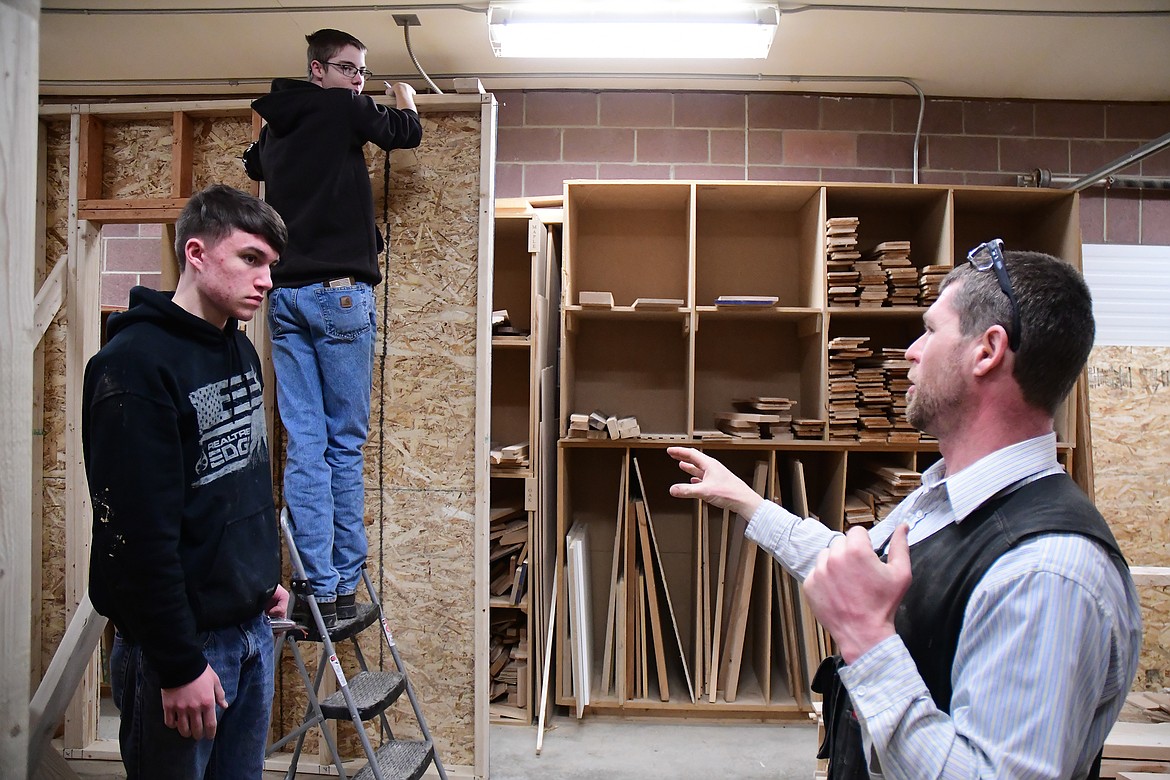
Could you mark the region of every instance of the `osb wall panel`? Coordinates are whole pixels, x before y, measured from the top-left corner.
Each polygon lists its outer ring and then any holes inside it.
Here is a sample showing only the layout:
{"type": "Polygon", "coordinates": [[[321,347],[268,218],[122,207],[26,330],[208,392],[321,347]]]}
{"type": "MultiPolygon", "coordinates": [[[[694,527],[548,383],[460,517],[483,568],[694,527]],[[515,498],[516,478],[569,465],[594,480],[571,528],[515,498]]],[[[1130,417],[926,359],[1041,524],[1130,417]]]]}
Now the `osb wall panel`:
{"type": "MultiPolygon", "coordinates": [[[[1170,347],[1096,347],[1090,357],[1089,376],[1095,482],[1097,504],[1114,531],[1123,552],[1132,565],[1170,566],[1170,448],[1167,444],[1167,422],[1170,418],[1170,347]]],[[[1145,629],[1143,648],[1135,688],[1158,690],[1170,680],[1170,596],[1164,588],[1144,587],[1140,589],[1145,629]]]]}
{"type": "MultiPolygon", "coordinates": [[[[380,332],[386,357],[375,386],[371,440],[367,448],[367,495],[377,497],[381,471],[381,501],[367,500],[373,578],[385,605],[388,620],[445,764],[474,764],[474,470],[476,315],[478,279],[480,124],[478,113],[424,115],[424,140],[419,149],[391,153],[390,207],[391,263],[378,297],[380,332]]],[[[377,214],[383,213],[384,156],[380,150],[367,149],[377,214]]],[[[413,734],[413,724],[405,704],[395,709],[390,722],[396,733],[413,734]]],[[[364,652],[377,655],[376,634],[362,637],[364,652]]]]}
{"type": "MultiPolygon", "coordinates": [[[[366,451],[367,516],[371,575],[385,603],[390,624],[444,761],[449,765],[474,764],[474,584],[473,580],[476,310],[477,306],[481,123],[478,112],[424,116],[424,145],[417,151],[394,153],[389,204],[392,254],[386,283],[378,287],[379,355],[385,346],[384,366],[375,381],[371,439],[366,451]]],[[[106,121],[104,137],[103,198],[170,197],[172,126],[170,120],[106,121]]],[[[193,165],[196,188],[216,180],[247,189],[238,157],[251,135],[250,118],[197,119],[194,131],[193,165]]],[[[282,732],[301,720],[305,702],[303,685],[289,656],[280,665],[274,720],[282,732]]],[[[64,549],[51,539],[62,540],[61,495],[46,489],[46,589],[61,589],[64,549]]],[[[66,216],[68,123],[60,124],[50,156],[50,214],[66,216]]],[[[63,432],[64,394],[49,387],[50,377],[64,377],[63,363],[46,369],[46,404],[63,432]]],[[[383,153],[371,149],[368,154],[378,215],[382,214],[383,153]]],[[[46,449],[46,476],[62,474],[63,448],[59,432],[46,449]]],[[[64,252],[67,222],[51,217],[50,254],[64,252]]],[[[362,640],[367,659],[391,662],[372,631],[362,640]]],[[[342,725],[342,743],[347,754],[358,753],[355,736],[342,725]]],[[[64,625],[58,616],[56,631],[46,627],[45,646],[55,646],[64,625]]],[[[393,718],[397,725],[410,710],[404,699],[393,718]]],[[[314,670],[316,646],[305,646],[306,662],[314,670]]],[[[280,431],[273,431],[274,458],[280,458],[280,431]]],[[[45,615],[63,615],[63,604],[45,609],[45,615]]],[[[405,721],[395,732],[410,736],[414,729],[405,721]]],[[[311,733],[306,748],[315,752],[318,738],[311,733]]],[[[344,663],[353,650],[340,647],[344,663]]]]}
{"type": "MultiPolygon", "coordinates": [[[[42,448],[42,489],[41,556],[42,560],[41,623],[41,646],[31,650],[40,654],[40,669],[47,667],[64,633],[66,609],[64,588],[65,572],[64,464],[65,404],[64,390],[66,322],[63,305],[41,341],[44,357],[44,391],[43,418],[33,426],[40,435],[33,438],[42,448]]],[[[47,161],[45,197],[45,274],[66,257],[68,244],[69,159],[70,124],[68,120],[45,123],[47,161]]],[[[44,281],[44,275],[38,274],[37,287],[44,281]]]]}
{"type": "MultiPolygon", "coordinates": [[[[369,571],[444,764],[474,764],[474,469],[476,317],[478,279],[480,124],[478,113],[424,115],[424,139],[419,150],[392,152],[389,205],[391,255],[385,281],[377,290],[379,333],[369,442],[366,448],[366,522],[370,548],[369,571]]],[[[285,660],[278,681],[278,719],[285,733],[303,717],[303,687],[294,665],[285,660]]],[[[385,234],[382,218],[385,155],[378,149],[366,148],[379,226],[385,234]]],[[[388,713],[395,736],[411,737],[417,734],[406,697],[388,713]]],[[[369,631],[360,637],[365,658],[393,664],[377,633],[369,631]]],[[[349,724],[338,724],[342,755],[360,756],[361,746],[349,724]]],[[[311,752],[318,748],[315,733],[305,743],[311,752]]],[[[347,646],[340,655],[346,667],[351,651],[347,646]]],[[[366,724],[374,739],[377,722],[366,724]]]]}
{"type": "Polygon", "coordinates": [[[105,122],[102,178],[102,197],[108,199],[167,198],[171,196],[171,171],[173,128],[172,120],[142,120],[105,122]]]}
{"type": "Polygon", "coordinates": [[[251,191],[253,184],[244,171],[241,158],[252,137],[251,116],[195,119],[193,123],[193,187],[195,192],[215,183],[221,183],[246,191],[251,191]]]}

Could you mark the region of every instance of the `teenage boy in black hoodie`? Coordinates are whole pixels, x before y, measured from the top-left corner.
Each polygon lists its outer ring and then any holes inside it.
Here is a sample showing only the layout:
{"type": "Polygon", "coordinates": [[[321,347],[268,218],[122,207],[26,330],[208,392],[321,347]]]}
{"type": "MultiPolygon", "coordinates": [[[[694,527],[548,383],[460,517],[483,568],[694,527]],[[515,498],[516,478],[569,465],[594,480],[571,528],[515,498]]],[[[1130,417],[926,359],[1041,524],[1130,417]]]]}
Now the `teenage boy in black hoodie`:
{"type": "MultiPolygon", "coordinates": [[[[376,327],[373,287],[381,281],[378,258],[383,243],[375,227],[372,191],[363,148],[370,141],[385,150],[417,147],[423,136],[412,87],[401,82],[388,89],[396,96],[397,108],[382,107],[361,92],[369,72],[365,67],[365,46],[351,34],[325,28],[308,36],[308,81],[275,79],[271,93],[251,105],[268,123],[243,158],[249,177],[266,182],[266,199],[286,219],[290,243],[273,275],[274,288],[269,297],[269,319],[280,416],[288,437],[283,493],[291,513],[294,537],[326,626],[356,615],[355,595],[368,549],[364,519],[363,448],[368,435],[376,327]]],[[[308,613],[296,604],[293,617],[304,623],[308,613]]]]}
{"type": "Polygon", "coordinates": [[[273,638],[268,616],[284,617],[289,595],[279,584],[280,564],[259,358],[236,322],[251,320],[271,285],[270,268],[285,247],[287,232],[279,215],[264,201],[220,184],[191,196],[175,226],[180,278],[174,294],[134,287],[127,312],[110,316],[108,343],[86,365],[82,415],[84,454],[94,513],[89,589],[93,605],[118,628],[111,656],[112,693],[121,713],[120,744],[128,778],[261,778],[273,691],[273,638]]]}

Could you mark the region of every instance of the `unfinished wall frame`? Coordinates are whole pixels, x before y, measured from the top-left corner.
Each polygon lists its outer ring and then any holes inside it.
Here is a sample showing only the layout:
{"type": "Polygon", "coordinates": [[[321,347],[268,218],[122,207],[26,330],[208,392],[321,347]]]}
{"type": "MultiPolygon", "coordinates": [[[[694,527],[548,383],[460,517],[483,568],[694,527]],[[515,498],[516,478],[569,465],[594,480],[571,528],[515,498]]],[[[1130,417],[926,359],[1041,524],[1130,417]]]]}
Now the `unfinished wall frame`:
{"type": "MultiPolygon", "coordinates": [[[[388,298],[380,337],[396,344],[386,375],[375,380],[375,405],[383,406],[389,448],[404,455],[385,462],[383,475],[374,474],[367,454],[367,519],[387,516],[386,540],[371,541],[371,569],[382,571],[381,586],[405,597],[425,589],[435,594],[422,613],[433,622],[442,611],[444,637],[437,643],[401,610],[387,612],[451,776],[487,776],[487,599],[481,586],[487,570],[491,277],[496,101],[491,94],[417,96],[424,127],[424,146],[394,161],[392,196],[386,205],[393,233],[391,273],[378,293],[388,298]],[[435,552],[417,544],[420,535],[457,551],[462,562],[430,577],[429,560],[435,552]],[[447,409],[420,411],[407,405],[428,396],[416,379],[452,388],[447,409]],[[429,470],[421,484],[404,469],[422,464],[429,470]],[[452,421],[427,435],[437,416],[452,421]],[[394,562],[374,559],[392,546],[394,562]],[[409,530],[404,542],[390,534],[409,530]],[[406,385],[397,372],[410,373],[406,385]]],[[[64,587],[34,632],[46,647],[54,647],[86,589],[90,516],[81,450],[79,402],[83,367],[98,347],[100,322],[98,237],[101,225],[116,223],[172,223],[191,193],[216,180],[258,194],[259,186],[247,180],[237,157],[261,127],[247,100],[46,106],[39,111],[45,128],[68,123],[68,176],[47,177],[45,201],[68,199],[67,227],[47,224],[41,235],[65,232],[64,267],[54,272],[54,258],[45,259],[45,309],[64,303],[64,317],[37,315],[49,335],[66,343],[59,357],[65,377],[61,394],[46,393],[46,417],[57,416],[64,433],[44,445],[63,464],[60,517],[33,516],[34,527],[57,522],[64,545],[44,551],[47,559],[64,571],[64,587]],[[124,146],[140,141],[144,145],[126,156],[124,146]]],[[[117,742],[97,739],[98,661],[95,653],[66,717],[62,747],[66,759],[117,759],[117,742]]],[[[262,317],[247,329],[265,359],[268,352],[262,317]]],[[[376,213],[381,214],[381,189],[375,185],[376,213]]],[[[392,98],[377,95],[374,100],[392,106],[392,98]]],[[[381,150],[371,164],[381,170],[381,150]]],[[[50,154],[49,168],[62,164],[50,154]]],[[[298,685],[291,678],[277,687],[298,685]]]]}

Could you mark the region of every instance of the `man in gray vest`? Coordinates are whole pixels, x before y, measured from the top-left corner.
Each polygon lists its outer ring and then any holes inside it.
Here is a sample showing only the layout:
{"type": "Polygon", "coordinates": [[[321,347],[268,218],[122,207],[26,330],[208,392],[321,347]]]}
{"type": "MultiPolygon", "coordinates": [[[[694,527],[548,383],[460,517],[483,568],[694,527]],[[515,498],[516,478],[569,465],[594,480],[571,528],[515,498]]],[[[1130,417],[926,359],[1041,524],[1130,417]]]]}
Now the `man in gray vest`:
{"type": "Polygon", "coordinates": [[[1095,333],[1089,290],[1074,267],[1046,254],[1006,251],[998,239],[978,247],[946,279],[939,299],[924,315],[925,332],[905,353],[911,364],[907,416],[917,428],[938,438],[942,458],[923,473],[921,486],[869,532],[857,526],[844,535],[766,501],[715,460],[691,448],[669,448],[691,483],[671,486],[672,496],[701,499],[750,519],[746,533],[799,578],[814,613],[836,642],[840,655],[824,664],[814,685],[824,693],[830,778],[877,777],[1096,778],[1103,744],[1133,682],[1141,641],[1141,619],[1135,587],[1107,524],[1058,463],[1054,414],[1084,368],[1095,333]]]}

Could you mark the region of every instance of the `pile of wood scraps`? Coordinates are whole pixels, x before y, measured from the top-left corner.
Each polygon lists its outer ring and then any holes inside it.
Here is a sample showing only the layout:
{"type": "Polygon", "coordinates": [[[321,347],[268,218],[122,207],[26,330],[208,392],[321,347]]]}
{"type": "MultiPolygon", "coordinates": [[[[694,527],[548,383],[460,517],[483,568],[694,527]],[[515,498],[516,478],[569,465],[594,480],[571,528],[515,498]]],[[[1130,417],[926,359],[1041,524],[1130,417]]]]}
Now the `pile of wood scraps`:
{"type": "Polygon", "coordinates": [[[594,411],[588,414],[582,413],[570,413],[566,437],[570,439],[618,439],[639,438],[642,434],[636,417],[631,416],[619,417],[612,415],[608,415],[600,411],[594,411]]]}
{"type": "Polygon", "coordinates": [[[492,507],[490,514],[489,569],[491,579],[489,586],[493,607],[516,607],[516,609],[495,609],[491,610],[490,637],[491,712],[494,716],[528,721],[529,715],[524,703],[528,700],[528,643],[526,610],[528,606],[526,598],[529,563],[529,532],[528,513],[521,507],[492,507]]]}
{"type": "Polygon", "coordinates": [[[528,566],[529,536],[528,513],[521,507],[493,508],[490,513],[491,523],[489,554],[491,576],[490,591],[493,599],[506,599],[506,603],[517,605],[521,603],[524,593],[528,566]]]}

